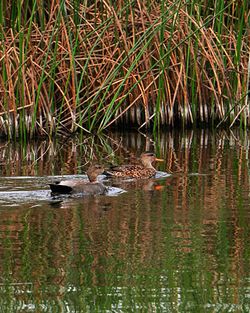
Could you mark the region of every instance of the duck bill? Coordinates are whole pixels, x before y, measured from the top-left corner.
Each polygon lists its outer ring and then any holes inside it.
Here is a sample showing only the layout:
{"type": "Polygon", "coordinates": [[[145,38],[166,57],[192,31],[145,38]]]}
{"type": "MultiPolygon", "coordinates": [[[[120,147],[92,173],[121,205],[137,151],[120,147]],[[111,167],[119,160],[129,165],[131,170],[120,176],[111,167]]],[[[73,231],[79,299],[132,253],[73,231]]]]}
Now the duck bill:
{"type": "Polygon", "coordinates": [[[164,162],[164,159],[156,158],[155,157],[155,161],[162,162],[164,162]]]}

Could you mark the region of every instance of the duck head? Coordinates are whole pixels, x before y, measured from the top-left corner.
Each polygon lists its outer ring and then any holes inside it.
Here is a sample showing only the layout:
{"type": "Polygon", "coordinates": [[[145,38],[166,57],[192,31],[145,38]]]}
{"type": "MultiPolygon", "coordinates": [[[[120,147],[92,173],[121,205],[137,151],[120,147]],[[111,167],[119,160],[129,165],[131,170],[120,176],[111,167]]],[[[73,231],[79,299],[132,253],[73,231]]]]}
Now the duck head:
{"type": "Polygon", "coordinates": [[[140,157],[141,161],[144,166],[148,168],[153,168],[152,163],[156,161],[162,162],[165,160],[157,158],[156,158],[155,154],[152,152],[147,151],[143,153],[142,153],[140,157]]]}
{"type": "Polygon", "coordinates": [[[104,167],[102,165],[96,164],[95,165],[91,165],[88,169],[87,172],[86,172],[90,182],[96,182],[97,180],[98,175],[101,175],[104,171],[104,167]]]}

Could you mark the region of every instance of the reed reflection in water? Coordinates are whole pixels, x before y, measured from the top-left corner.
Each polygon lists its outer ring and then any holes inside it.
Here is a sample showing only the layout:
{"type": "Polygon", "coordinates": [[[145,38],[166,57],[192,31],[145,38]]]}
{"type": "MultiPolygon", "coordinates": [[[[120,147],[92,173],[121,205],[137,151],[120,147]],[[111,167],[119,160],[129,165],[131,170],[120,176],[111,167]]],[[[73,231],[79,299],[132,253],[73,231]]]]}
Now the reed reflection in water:
{"type": "Polygon", "coordinates": [[[249,139],[247,135],[242,138],[240,134],[219,132],[215,134],[204,132],[167,133],[156,139],[138,134],[110,134],[101,138],[89,138],[50,143],[45,142],[30,144],[26,147],[1,144],[0,157],[1,171],[0,214],[0,249],[1,261],[0,310],[15,312],[106,312],[110,311],[125,312],[245,312],[249,312],[250,284],[249,266],[250,246],[249,164],[248,157],[249,139]],[[165,159],[164,164],[157,164],[157,169],[172,174],[167,177],[137,182],[103,181],[109,185],[116,185],[128,191],[116,196],[87,197],[83,199],[66,198],[61,202],[50,202],[49,193],[44,199],[22,200],[15,201],[1,198],[1,193],[13,190],[35,190],[39,188],[44,192],[48,191],[47,183],[51,178],[46,175],[82,174],[88,166],[90,160],[100,161],[107,165],[112,163],[121,164],[140,155],[140,151],[154,149],[158,156],[165,159]],[[26,176],[25,179],[8,179],[3,176],[26,176]]]}

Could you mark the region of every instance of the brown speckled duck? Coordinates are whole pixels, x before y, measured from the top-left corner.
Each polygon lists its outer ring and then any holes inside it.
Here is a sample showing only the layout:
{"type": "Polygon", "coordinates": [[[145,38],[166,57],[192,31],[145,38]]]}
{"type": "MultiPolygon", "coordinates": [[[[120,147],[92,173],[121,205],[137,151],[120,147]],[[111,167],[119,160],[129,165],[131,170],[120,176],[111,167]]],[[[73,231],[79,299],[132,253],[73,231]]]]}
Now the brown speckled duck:
{"type": "Polygon", "coordinates": [[[116,166],[111,167],[110,169],[105,171],[105,174],[112,177],[125,178],[132,178],[145,179],[153,177],[156,173],[156,169],[153,167],[152,163],[156,161],[163,161],[165,160],[156,158],[155,154],[151,152],[145,151],[147,152],[142,153],[140,157],[141,165],[133,164],[126,165],[116,166]]]}
{"type": "Polygon", "coordinates": [[[49,183],[52,193],[63,194],[80,194],[84,196],[87,195],[99,195],[104,194],[107,192],[107,188],[100,182],[97,180],[97,176],[103,173],[105,169],[101,166],[96,164],[97,165],[90,166],[88,170],[87,171],[87,175],[89,179],[89,182],[85,181],[87,180],[79,179],[65,180],[58,182],[50,184],[49,183]]]}

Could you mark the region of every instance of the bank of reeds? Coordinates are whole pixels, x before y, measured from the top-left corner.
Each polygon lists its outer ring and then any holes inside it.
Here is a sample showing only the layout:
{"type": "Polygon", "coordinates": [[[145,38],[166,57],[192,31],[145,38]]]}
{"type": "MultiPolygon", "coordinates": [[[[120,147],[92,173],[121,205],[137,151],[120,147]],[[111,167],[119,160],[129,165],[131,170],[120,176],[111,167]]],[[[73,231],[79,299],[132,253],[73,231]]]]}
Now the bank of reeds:
{"type": "Polygon", "coordinates": [[[249,80],[248,64],[250,55],[248,26],[250,5],[248,0],[228,1],[221,0],[215,1],[147,1],[131,0],[113,1],[57,0],[45,2],[36,0],[12,1],[3,0],[0,5],[0,135],[25,138],[37,135],[47,135],[71,133],[81,129],[87,132],[98,132],[113,126],[137,127],[138,128],[152,126],[155,130],[162,126],[187,125],[202,123],[223,124],[232,125],[239,122],[245,127],[250,124],[248,101],[247,97],[249,80]]]}

